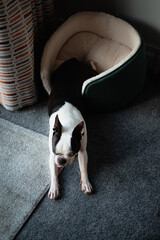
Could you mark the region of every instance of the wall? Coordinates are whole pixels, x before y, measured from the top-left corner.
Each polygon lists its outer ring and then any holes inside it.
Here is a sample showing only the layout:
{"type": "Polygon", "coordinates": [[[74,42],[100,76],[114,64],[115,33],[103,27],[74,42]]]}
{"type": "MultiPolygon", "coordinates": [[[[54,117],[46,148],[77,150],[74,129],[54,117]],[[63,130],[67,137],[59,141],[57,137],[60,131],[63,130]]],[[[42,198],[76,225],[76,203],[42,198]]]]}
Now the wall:
{"type": "Polygon", "coordinates": [[[128,21],[133,24],[139,30],[143,37],[147,45],[150,45],[155,47],[160,48],[160,0],[83,0],[79,1],[73,0],[55,0],[55,6],[58,19],[59,22],[63,21],[66,18],[76,12],[85,10],[86,11],[101,11],[108,12],[124,19],[128,21]]]}
{"type": "Polygon", "coordinates": [[[140,31],[144,38],[147,44],[155,47],[160,48],[160,0],[122,0],[118,0],[114,2],[115,9],[115,13],[119,16],[124,18],[134,24],[140,31]]]}
{"type": "Polygon", "coordinates": [[[101,11],[108,12],[113,14],[114,12],[114,1],[116,0],[79,0],[81,1],[73,0],[55,0],[55,11],[59,20],[59,21],[63,21],[65,19],[69,16],[79,11],[101,11]]]}

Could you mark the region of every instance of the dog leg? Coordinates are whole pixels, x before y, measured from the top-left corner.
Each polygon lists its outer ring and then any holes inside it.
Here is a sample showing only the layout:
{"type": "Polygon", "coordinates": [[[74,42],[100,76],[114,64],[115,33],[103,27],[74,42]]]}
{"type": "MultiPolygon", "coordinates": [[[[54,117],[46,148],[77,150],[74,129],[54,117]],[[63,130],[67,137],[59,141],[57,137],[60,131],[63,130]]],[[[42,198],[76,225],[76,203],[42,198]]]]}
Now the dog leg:
{"type": "Polygon", "coordinates": [[[58,176],[58,168],[55,163],[54,158],[54,154],[51,153],[50,155],[49,162],[50,169],[51,179],[51,185],[49,190],[48,197],[52,199],[57,199],[59,195],[59,191],[58,176]]]}
{"type": "Polygon", "coordinates": [[[87,194],[91,194],[93,190],[93,189],[89,181],[88,176],[87,169],[88,157],[87,152],[86,150],[82,151],[80,150],[78,154],[79,168],[80,166],[81,177],[82,191],[87,194]]]}

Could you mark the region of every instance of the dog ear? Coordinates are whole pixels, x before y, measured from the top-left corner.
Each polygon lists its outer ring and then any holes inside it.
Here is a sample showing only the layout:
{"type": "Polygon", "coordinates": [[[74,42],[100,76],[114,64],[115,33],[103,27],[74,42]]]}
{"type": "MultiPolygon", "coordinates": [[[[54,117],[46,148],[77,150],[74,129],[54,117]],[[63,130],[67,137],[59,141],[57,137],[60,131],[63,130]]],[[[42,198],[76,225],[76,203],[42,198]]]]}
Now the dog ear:
{"type": "Polygon", "coordinates": [[[79,149],[80,151],[81,144],[80,142],[82,137],[84,134],[84,123],[83,121],[79,123],[74,129],[72,133],[71,142],[71,148],[73,152],[74,153],[78,153],[79,149]]]}
{"type": "Polygon", "coordinates": [[[56,146],[58,142],[60,139],[62,130],[62,126],[59,120],[58,115],[56,115],[55,120],[54,126],[53,129],[52,144],[52,150],[55,154],[56,150],[56,146]]]}
{"type": "Polygon", "coordinates": [[[62,126],[59,120],[58,115],[56,115],[55,120],[54,126],[53,129],[54,132],[60,134],[61,136],[62,126]]]}
{"type": "Polygon", "coordinates": [[[72,136],[75,137],[76,137],[81,140],[81,138],[84,134],[84,121],[81,121],[74,129],[72,133],[72,136]]]}

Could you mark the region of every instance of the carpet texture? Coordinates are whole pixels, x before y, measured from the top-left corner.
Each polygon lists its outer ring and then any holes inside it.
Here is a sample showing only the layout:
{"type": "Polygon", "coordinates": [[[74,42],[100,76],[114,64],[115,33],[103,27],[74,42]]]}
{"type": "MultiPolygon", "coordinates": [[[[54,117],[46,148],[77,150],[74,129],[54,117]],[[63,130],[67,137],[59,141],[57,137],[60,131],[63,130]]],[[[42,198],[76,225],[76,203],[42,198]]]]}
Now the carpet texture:
{"type": "MultiPolygon", "coordinates": [[[[134,104],[125,109],[113,113],[103,114],[87,113],[85,117],[88,130],[88,149],[89,161],[88,168],[90,180],[94,188],[94,193],[89,196],[82,193],[80,183],[80,174],[77,160],[69,167],[65,168],[60,177],[60,186],[61,198],[56,201],[49,200],[47,193],[27,222],[15,238],[17,240],[62,240],[151,240],[156,240],[160,239],[160,215],[157,214],[160,207],[160,84],[159,80],[151,80],[134,104]]],[[[17,112],[8,112],[0,106],[0,114],[4,118],[36,131],[41,131],[42,134],[48,134],[48,128],[47,103],[43,102],[17,112]]]]}
{"type": "Polygon", "coordinates": [[[12,239],[34,209],[46,192],[50,181],[49,179],[48,160],[48,138],[41,134],[26,129],[15,124],[0,118],[0,189],[0,239],[6,240],[8,239],[12,239]]]}

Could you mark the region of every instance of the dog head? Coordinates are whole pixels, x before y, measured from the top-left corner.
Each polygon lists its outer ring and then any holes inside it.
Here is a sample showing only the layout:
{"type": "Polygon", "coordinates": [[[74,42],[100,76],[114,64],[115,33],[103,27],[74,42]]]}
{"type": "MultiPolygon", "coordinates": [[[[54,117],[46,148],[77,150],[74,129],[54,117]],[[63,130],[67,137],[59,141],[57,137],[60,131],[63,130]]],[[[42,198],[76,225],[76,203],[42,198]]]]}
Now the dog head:
{"type": "Polygon", "coordinates": [[[67,166],[71,164],[74,160],[76,156],[81,148],[81,141],[82,137],[84,134],[84,122],[82,121],[71,131],[65,130],[61,124],[57,115],[55,118],[55,121],[53,129],[52,142],[52,150],[55,155],[55,162],[58,167],[67,166]]]}

